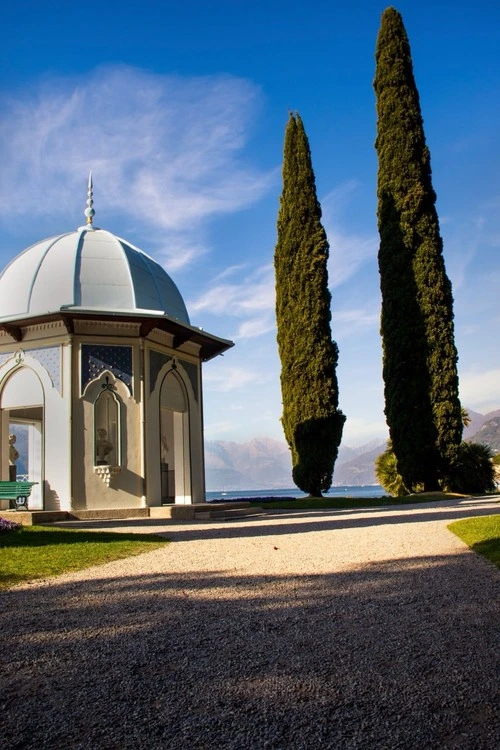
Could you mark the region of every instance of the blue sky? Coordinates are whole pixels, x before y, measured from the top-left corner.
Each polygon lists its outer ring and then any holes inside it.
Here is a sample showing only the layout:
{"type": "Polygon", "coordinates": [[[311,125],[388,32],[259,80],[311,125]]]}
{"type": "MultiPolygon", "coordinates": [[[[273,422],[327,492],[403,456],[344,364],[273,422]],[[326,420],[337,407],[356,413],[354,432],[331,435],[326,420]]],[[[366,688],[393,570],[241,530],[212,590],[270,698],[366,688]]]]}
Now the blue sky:
{"type": "MultiPolygon", "coordinates": [[[[377,264],[375,108],[373,89],[375,43],[384,3],[373,0],[295,2],[291,0],[142,2],[17,0],[3,9],[1,38],[0,221],[0,266],[34,241],[82,225],[88,171],[94,172],[96,223],[141,247],[165,266],[183,293],[193,324],[236,342],[234,349],[204,366],[205,431],[207,439],[242,441],[261,436],[282,439],[279,369],[275,338],[273,258],[279,201],[284,130],[289,110],[299,110],[309,137],[318,190],[331,249],[330,268],[334,338],[339,346],[340,405],[347,416],[343,444],[354,446],[385,436],[379,326],[380,299],[377,264]]],[[[408,30],[431,158],[448,274],[453,282],[462,403],[483,413],[500,407],[499,299],[500,281],[500,5],[495,1],[405,0],[397,4],[408,30]]]]}

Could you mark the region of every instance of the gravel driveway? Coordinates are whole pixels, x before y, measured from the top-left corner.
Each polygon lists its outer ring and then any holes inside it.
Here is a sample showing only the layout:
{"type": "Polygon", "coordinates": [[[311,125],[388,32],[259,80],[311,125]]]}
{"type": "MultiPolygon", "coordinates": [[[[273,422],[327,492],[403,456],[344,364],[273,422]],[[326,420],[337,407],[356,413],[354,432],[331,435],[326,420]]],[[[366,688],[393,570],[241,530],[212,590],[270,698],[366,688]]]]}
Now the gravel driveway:
{"type": "Polygon", "coordinates": [[[159,748],[271,749],[374,748],[484,750],[500,746],[499,682],[500,664],[499,570],[475,554],[445,528],[456,518],[500,512],[492,498],[371,510],[279,512],[233,521],[165,525],[164,521],[108,522],[100,528],[165,533],[173,542],[160,550],[0,593],[1,656],[0,667],[0,748],[100,749],[159,748]]]}

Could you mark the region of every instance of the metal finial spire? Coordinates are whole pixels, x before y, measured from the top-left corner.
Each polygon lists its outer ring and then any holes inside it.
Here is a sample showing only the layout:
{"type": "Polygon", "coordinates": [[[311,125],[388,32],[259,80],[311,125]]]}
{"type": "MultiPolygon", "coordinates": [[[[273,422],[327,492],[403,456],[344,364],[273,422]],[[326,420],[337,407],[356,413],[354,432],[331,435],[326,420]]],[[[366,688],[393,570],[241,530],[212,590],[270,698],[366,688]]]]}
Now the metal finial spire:
{"type": "Polygon", "coordinates": [[[95,215],[95,211],[93,207],[93,192],[92,171],[90,171],[89,176],[87,194],[87,207],[84,213],[86,217],[86,223],[91,226],[93,222],[93,218],[95,215]]]}

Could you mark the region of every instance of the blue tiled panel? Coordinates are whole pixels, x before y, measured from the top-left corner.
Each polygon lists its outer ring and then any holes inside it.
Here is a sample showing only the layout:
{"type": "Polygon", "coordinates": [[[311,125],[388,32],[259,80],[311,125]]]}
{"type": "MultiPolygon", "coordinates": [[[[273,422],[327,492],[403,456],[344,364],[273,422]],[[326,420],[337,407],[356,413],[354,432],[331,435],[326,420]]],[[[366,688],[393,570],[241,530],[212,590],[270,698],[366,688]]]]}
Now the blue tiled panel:
{"type": "Polygon", "coordinates": [[[150,350],[150,392],[153,391],[160,371],[164,365],[168,363],[174,361],[172,357],[162,353],[155,350],[150,350]]]}
{"type": "MultiPolygon", "coordinates": [[[[163,353],[151,350],[150,355],[150,392],[153,391],[156,384],[159,373],[163,366],[168,363],[173,363],[174,358],[163,353]]],[[[186,372],[190,380],[195,398],[197,402],[199,401],[198,392],[198,370],[197,365],[177,359],[176,360],[186,372]]]]}
{"type": "Polygon", "coordinates": [[[26,354],[38,360],[50,375],[54,387],[60,392],[61,390],[61,350],[59,346],[54,346],[50,347],[46,347],[30,350],[26,350],[26,354]]]}
{"type": "Polygon", "coordinates": [[[126,346],[82,345],[81,350],[81,388],[82,392],[90,381],[96,378],[106,370],[110,371],[115,377],[123,382],[131,392],[132,388],[133,366],[132,347],[126,346]]]}
{"type": "Polygon", "coordinates": [[[186,371],[189,377],[193,390],[195,398],[197,402],[199,401],[198,396],[198,367],[191,363],[186,362],[182,362],[182,366],[186,371]]]}
{"type": "Polygon", "coordinates": [[[19,362],[23,361],[25,356],[31,357],[37,360],[45,369],[48,373],[52,381],[54,387],[61,393],[61,346],[50,346],[34,349],[20,350],[9,352],[0,353],[0,366],[15,355],[19,358],[19,362]]]}

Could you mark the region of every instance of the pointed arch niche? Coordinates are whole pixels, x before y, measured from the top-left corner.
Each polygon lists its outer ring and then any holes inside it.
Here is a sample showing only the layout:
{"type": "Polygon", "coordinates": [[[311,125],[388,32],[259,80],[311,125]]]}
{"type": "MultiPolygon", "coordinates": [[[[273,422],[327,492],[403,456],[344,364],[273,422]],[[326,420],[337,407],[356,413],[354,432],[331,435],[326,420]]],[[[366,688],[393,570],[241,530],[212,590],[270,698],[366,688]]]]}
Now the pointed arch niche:
{"type": "Polygon", "coordinates": [[[16,479],[16,462],[23,464],[27,473],[23,478],[36,483],[31,492],[30,509],[43,509],[43,456],[44,452],[43,437],[44,408],[45,400],[43,387],[39,377],[31,368],[23,366],[14,370],[7,378],[3,386],[0,399],[2,439],[3,452],[2,461],[2,479],[16,479]],[[4,468],[8,454],[9,433],[23,440],[17,440],[18,454],[11,467],[4,468]],[[7,475],[6,471],[14,467],[14,474],[7,475]]]}
{"type": "Polygon", "coordinates": [[[83,396],[90,409],[88,413],[91,419],[85,423],[91,428],[92,444],[91,450],[93,470],[109,487],[111,481],[121,472],[126,457],[126,416],[124,412],[124,400],[128,395],[128,389],[121,381],[117,380],[110,371],[105,371],[96,379],[92,381],[86,386],[83,396]]]}
{"type": "Polygon", "coordinates": [[[106,465],[115,466],[121,466],[121,414],[122,406],[120,401],[110,386],[105,383],[98,394],[94,404],[94,466],[106,465]]]}
{"type": "Polygon", "coordinates": [[[185,385],[176,368],[172,367],[165,375],[161,383],[159,397],[160,455],[160,469],[161,477],[160,484],[161,504],[176,503],[189,503],[191,498],[191,469],[189,413],[189,400],[185,385]]]}

